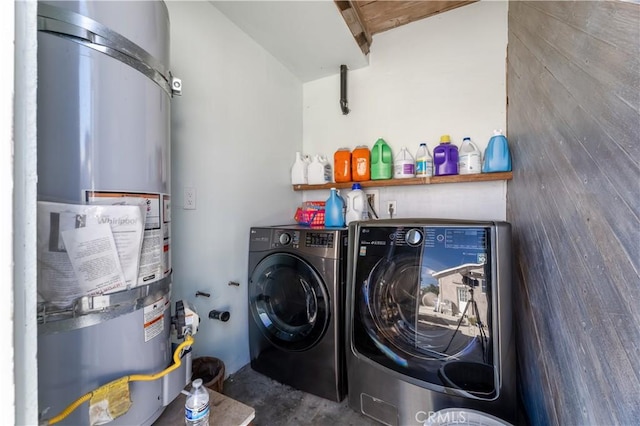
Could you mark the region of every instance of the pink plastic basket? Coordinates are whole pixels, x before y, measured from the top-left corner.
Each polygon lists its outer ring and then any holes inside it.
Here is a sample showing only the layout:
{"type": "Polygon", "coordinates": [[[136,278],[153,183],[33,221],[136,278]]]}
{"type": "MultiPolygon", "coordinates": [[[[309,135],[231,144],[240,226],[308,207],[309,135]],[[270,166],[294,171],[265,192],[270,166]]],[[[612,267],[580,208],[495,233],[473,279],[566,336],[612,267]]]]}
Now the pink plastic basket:
{"type": "Polygon", "coordinates": [[[317,201],[310,201],[304,203],[302,207],[297,208],[296,212],[294,217],[298,224],[305,226],[316,227],[320,227],[324,226],[325,214],[325,202],[317,201]]]}

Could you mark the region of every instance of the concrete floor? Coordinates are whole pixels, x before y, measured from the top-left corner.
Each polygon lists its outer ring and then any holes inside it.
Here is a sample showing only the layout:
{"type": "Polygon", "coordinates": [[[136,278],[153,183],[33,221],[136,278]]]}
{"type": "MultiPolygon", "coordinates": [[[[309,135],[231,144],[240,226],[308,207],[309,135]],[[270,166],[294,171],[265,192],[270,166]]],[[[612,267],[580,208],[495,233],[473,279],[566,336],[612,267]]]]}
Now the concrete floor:
{"type": "MultiPolygon", "coordinates": [[[[297,390],[289,386],[280,383],[252,370],[249,364],[225,379],[222,393],[255,409],[255,419],[251,422],[251,426],[381,426],[378,422],[351,409],[348,405],[346,399],[339,403],[297,390]]],[[[514,425],[523,426],[530,426],[526,416],[519,403],[518,421],[514,425]]]]}
{"type": "Polygon", "coordinates": [[[252,426],[351,426],[379,426],[379,423],[352,410],[347,404],[346,399],[338,403],[300,391],[280,383],[252,370],[249,364],[227,378],[223,386],[223,394],[254,408],[256,413],[252,426]]]}

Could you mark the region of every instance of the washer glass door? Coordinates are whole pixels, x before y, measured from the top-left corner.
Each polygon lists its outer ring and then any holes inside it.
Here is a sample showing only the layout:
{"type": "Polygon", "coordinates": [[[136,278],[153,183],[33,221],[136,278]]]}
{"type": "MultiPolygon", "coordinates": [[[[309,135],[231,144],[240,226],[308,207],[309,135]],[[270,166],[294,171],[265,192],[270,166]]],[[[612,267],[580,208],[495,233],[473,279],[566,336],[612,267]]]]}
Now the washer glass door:
{"type": "Polygon", "coordinates": [[[255,268],[250,279],[250,309],[254,320],[266,338],[273,344],[285,350],[299,351],[311,348],[322,338],[329,322],[329,297],[325,286],[321,278],[311,265],[299,257],[288,253],[274,253],[264,258],[255,268]]]}
{"type": "Polygon", "coordinates": [[[491,308],[491,270],[488,231],[479,227],[430,227],[412,230],[375,228],[362,232],[358,242],[362,248],[356,260],[353,323],[353,340],[355,349],[362,355],[397,372],[431,384],[450,387],[450,375],[463,375],[466,382],[461,387],[482,398],[495,397],[491,308]]]}

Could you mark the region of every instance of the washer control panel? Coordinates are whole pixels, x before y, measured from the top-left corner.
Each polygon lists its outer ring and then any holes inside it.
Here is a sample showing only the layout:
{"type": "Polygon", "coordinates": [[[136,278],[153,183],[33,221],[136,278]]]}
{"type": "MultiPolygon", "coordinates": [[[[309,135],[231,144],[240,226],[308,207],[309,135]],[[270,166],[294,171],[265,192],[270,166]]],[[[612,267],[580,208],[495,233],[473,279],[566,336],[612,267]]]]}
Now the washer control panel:
{"type": "Polygon", "coordinates": [[[300,235],[300,231],[291,230],[287,230],[278,229],[274,231],[271,248],[293,247],[295,248],[299,247],[300,235]]]}
{"type": "Polygon", "coordinates": [[[305,246],[308,247],[333,248],[335,235],[334,233],[314,232],[307,232],[305,236],[305,246]]]}
{"type": "Polygon", "coordinates": [[[284,246],[288,245],[291,241],[291,236],[289,233],[283,232],[285,233],[280,234],[279,239],[279,243],[284,246]]]}
{"type": "Polygon", "coordinates": [[[336,235],[334,232],[311,231],[283,230],[276,230],[272,243],[272,248],[291,247],[296,248],[300,248],[301,246],[309,248],[334,248],[336,235]]]}

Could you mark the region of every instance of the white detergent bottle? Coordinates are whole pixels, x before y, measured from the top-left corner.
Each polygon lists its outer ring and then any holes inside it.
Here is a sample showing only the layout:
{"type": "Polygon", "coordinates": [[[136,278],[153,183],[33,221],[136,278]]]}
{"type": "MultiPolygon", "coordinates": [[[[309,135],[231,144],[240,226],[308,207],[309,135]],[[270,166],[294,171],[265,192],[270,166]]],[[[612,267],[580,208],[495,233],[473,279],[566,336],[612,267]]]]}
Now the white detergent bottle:
{"type": "Polygon", "coordinates": [[[296,152],[296,156],[295,161],[291,169],[291,181],[292,185],[304,184],[308,184],[308,165],[304,160],[301,152],[296,152]]]}
{"type": "Polygon", "coordinates": [[[319,155],[315,155],[312,160],[308,167],[308,184],[315,185],[324,184],[329,182],[326,169],[327,164],[325,159],[319,155]]]}
{"type": "Polygon", "coordinates": [[[368,220],[368,205],[366,196],[359,183],[354,183],[352,186],[352,190],[347,194],[346,205],[347,209],[346,214],[346,224],[348,225],[350,222],[362,220],[368,220]]]}
{"type": "Polygon", "coordinates": [[[433,174],[433,161],[426,143],[420,143],[419,148],[416,154],[415,169],[416,177],[431,177],[433,174]]]}
{"type": "Polygon", "coordinates": [[[393,168],[394,174],[393,178],[411,178],[415,177],[415,164],[413,156],[409,152],[406,147],[402,147],[400,151],[396,156],[394,160],[394,164],[393,168]]]}
{"type": "Polygon", "coordinates": [[[481,173],[482,164],[481,157],[481,152],[471,140],[470,137],[465,137],[459,150],[459,174],[474,174],[481,173]]]}
{"type": "Polygon", "coordinates": [[[328,183],[333,181],[333,173],[331,165],[327,157],[321,155],[319,158],[324,167],[324,183],[328,183]]]}

